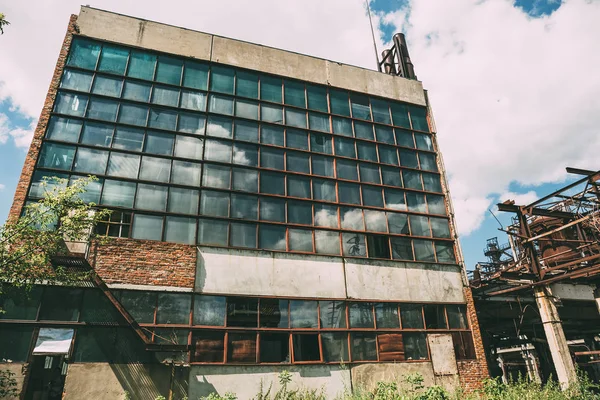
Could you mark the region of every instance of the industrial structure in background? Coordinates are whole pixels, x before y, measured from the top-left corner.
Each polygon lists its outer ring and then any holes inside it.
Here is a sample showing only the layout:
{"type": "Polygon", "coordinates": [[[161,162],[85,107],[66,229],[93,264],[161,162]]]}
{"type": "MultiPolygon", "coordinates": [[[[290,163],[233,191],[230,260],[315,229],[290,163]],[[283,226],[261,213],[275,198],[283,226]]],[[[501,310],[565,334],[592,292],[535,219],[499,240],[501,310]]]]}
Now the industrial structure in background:
{"type": "Polygon", "coordinates": [[[79,16],[72,16],[47,97],[16,192],[11,217],[18,218],[25,204],[43,196],[43,179],[56,176],[72,180],[90,174],[98,177],[85,194],[85,200],[113,210],[112,216],[97,227],[97,233],[113,238],[106,243],[91,241],[53,260],[54,265],[92,272],[93,281],[80,287],[37,285],[29,298],[1,298],[6,314],[0,314],[0,358],[14,361],[0,366],[15,371],[25,399],[65,393],[65,399],[116,399],[128,392],[131,398],[197,398],[213,393],[236,392],[240,399],[254,397],[262,383],[267,388],[284,368],[292,372],[294,384],[323,390],[330,399],[352,386],[373,387],[378,380],[400,380],[405,373],[421,372],[426,384],[473,390],[488,373],[473,303],[456,235],[451,204],[431,113],[423,86],[415,77],[403,37],[396,35],[384,73],[82,6],[79,16]]]}
{"type": "Polygon", "coordinates": [[[508,244],[499,244],[497,238],[489,239],[484,253],[488,258],[488,262],[478,264],[470,279],[491,374],[507,380],[514,379],[521,375],[537,381],[544,381],[556,376],[563,387],[575,380],[577,366],[596,382],[600,381],[600,318],[599,310],[600,292],[597,288],[600,282],[600,172],[567,168],[567,172],[584,177],[526,206],[520,206],[508,201],[497,205],[500,211],[514,213],[513,223],[504,230],[508,235],[508,244]]]}

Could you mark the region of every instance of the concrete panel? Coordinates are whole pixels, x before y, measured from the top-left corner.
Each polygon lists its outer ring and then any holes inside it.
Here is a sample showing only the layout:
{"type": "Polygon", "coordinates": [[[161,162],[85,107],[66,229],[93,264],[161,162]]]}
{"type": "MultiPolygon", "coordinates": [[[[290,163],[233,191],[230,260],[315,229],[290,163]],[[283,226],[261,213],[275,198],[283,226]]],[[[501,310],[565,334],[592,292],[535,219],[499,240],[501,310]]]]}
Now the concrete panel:
{"type": "Polygon", "coordinates": [[[178,55],[206,60],[210,59],[212,35],[169,25],[162,24],[100,10],[83,6],[80,12],[77,23],[82,35],[104,40],[118,42],[128,45],[136,46],[178,55]]]}
{"type": "Polygon", "coordinates": [[[227,392],[235,393],[240,400],[253,399],[260,390],[261,382],[265,392],[272,385],[271,392],[272,396],[279,388],[278,375],[281,371],[286,370],[292,374],[292,382],[288,388],[299,388],[314,389],[323,392],[326,398],[331,399],[343,393],[345,388],[350,386],[350,372],[337,366],[319,365],[293,366],[212,366],[192,366],[190,372],[189,398],[194,399],[214,393],[223,395],[227,392]]]}
{"type": "MultiPolygon", "coordinates": [[[[154,399],[161,395],[167,397],[169,392],[171,370],[170,366],[159,364],[142,364],[77,363],[69,365],[65,385],[65,393],[63,400],[118,399],[124,398],[126,391],[131,398],[140,400],[154,399]]],[[[176,368],[173,386],[176,399],[187,395],[187,380],[190,372],[186,369],[176,368]]]]}
{"type": "Polygon", "coordinates": [[[317,297],[342,298],[346,297],[344,282],[343,264],[340,258],[309,256],[300,256],[292,254],[237,250],[200,247],[198,251],[198,262],[195,291],[203,293],[224,293],[229,294],[304,297],[317,297]]]}
{"type": "Polygon", "coordinates": [[[427,339],[430,351],[434,374],[437,376],[444,375],[454,375],[458,374],[458,370],[454,350],[452,338],[451,334],[428,334],[427,339]]]}
{"type": "Polygon", "coordinates": [[[19,395],[22,391],[25,377],[23,372],[24,363],[16,363],[10,362],[12,363],[0,363],[0,370],[4,371],[8,371],[14,374],[13,378],[16,382],[16,386],[15,388],[17,392],[17,396],[3,397],[3,399],[8,400],[15,400],[19,399],[19,395]]]}
{"type": "Polygon", "coordinates": [[[373,390],[379,381],[391,382],[395,382],[402,386],[406,386],[405,379],[406,375],[418,373],[424,378],[423,386],[427,387],[436,384],[432,364],[431,362],[415,362],[413,363],[378,363],[357,365],[351,368],[351,373],[353,384],[353,388],[368,390],[373,390]]]}
{"type": "Polygon", "coordinates": [[[455,393],[460,387],[460,379],[458,375],[436,375],[435,378],[435,384],[444,388],[450,393],[455,393]]]}
{"type": "Polygon", "coordinates": [[[358,262],[353,260],[346,262],[346,276],[348,297],[358,299],[372,299],[425,302],[465,302],[460,267],[426,264],[379,261],[358,262]]]}
{"type": "Polygon", "coordinates": [[[557,297],[562,300],[573,300],[590,301],[594,301],[594,287],[590,285],[581,284],[577,285],[566,283],[556,283],[550,285],[553,295],[557,297]]]}
{"type": "Polygon", "coordinates": [[[278,75],[304,80],[321,84],[327,84],[327,72],[325,60],[251,43],[215,36],[212,49],[212,61],[255,70],[278,75]]]}

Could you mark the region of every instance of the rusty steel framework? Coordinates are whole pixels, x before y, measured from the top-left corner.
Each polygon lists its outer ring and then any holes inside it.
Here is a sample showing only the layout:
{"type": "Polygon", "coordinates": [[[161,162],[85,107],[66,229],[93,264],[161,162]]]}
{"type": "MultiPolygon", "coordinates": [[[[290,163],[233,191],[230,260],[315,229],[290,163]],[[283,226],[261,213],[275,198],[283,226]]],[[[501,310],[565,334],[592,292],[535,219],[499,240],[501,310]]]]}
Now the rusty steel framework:
{"type": "Polygon", "coordinates": [[[497,257],[493,262],[480,264],[472,275],[471,286],[479,293],[486,297],[501,295],[555,282],[585,278],[589,281],[600,277],[600,171],[591,171],[572,168],[567,168],[567,172],[584,177],[530,204],[523,206],[517,205],[511,200],[497,205],[500,211],[514,213],[513,224],[503,231],[509,235],[510,245],[500,246],[495,241],[495,250],[505,252],[511,249],[512,257],[497,257]]]}

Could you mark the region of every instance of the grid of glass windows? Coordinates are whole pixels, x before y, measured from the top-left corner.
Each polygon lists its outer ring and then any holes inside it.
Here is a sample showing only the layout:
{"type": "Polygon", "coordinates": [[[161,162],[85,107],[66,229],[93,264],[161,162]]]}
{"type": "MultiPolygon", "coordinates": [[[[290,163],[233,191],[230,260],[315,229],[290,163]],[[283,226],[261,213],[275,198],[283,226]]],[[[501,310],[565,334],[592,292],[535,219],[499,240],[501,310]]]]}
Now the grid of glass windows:
{"type": "Polygon", "coordinates": [[[208,245],[400,260],[452,263],[456,261],[433,143],[424,108],[273,76],[130,49],[79,38],[74,39],[37,166],[30,197],[39,197],[35,190],[41,178],[64,173],[72,178],[90,173],[100,178],[87,198],[96,204],[132,213],[129,237],[208,245]]]}
{"type": "MultiPolygon", "coordinates": [[[[426,338],[428,333],[448,333],[452,335],[457,360],[475,358],[465,304],[426,304],[383,302],[347,301],[336,299],[304,299],[261,297],[230,297],[184,293],[123,290],[116,290],[112,293],[155,344],[181,345],[191,350],[189,361],[195,363],[296,363],[313,362],[324,363],[357,362],[422,361],[430,360],[426,338]]],[[[0,330],[5,331],[36,321],[52,321],[52,325],[76,327],[75,361],[98,361],[83,350],[89,338],[85,335],[80,340],[80,332],[86,332],[86,326],[122,327],[126,326],[114,306],[99,289],[71,288],[56,286],[36,286],[29,296],[23,292],[0,296],[0,305],[6,313],[0,314],[0,330]]],[[[103,336],[98,330],[96,340],[103,336]]]]}

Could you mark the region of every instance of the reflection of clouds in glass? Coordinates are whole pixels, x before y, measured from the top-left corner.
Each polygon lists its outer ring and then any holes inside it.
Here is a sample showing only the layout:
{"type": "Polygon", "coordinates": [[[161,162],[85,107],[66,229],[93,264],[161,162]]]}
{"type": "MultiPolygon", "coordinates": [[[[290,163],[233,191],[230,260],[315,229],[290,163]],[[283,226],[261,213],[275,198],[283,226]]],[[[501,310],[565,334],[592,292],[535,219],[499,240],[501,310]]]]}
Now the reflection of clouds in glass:
{"type": "Polygon", "coordinates": [[[226,162],[231,162],[231,148],[229,144],[222,143],[217,141],[207,140],[206,143],[206,151],[205,158],[209,160],[219,161],[226,162]]]}
{"type": "Polygon", "coordinates": [[[386,206],[387,208],[395,210],[406,210],[406,204],[403,202],[397,202],[393,203],[387,203],[386,206]]]}
{"type": "Polygon", "coordinates": [[[338,222],[337,221],[337,215],[335,209],[324,208],[315,212],[315,225],[320,226],[333,227],[337,227],[338,222]]]}
{"type": "Polygon", "coordinates": [[[360,230],[364,230],[363,221],[362,209],[351,209],[349,210],[341,210],[341,218],[342,228],[360,230]]]}
{"type": "Polygon", "coordinates": [[[247,156],[247,151],[243,149],[237,148],[239,147],[234,147],[233,163],[239,165],[251,165],[251,160],[247,156]]]}
{"type": "Polygon", "coordinates": [[[207,134],[211,136],[227,138],[231,138],[232,134],[231,133],[231,127],[229,123],[227,127],[225,123],[220,123],[213,121],[209,120],[207,127],[207,134]]]}
{"type": "Polygon", "coordinates": [[[340,252],[339,234],[337,232],[321,231],[315,231],[315,236],[316,252],[323,254],[339,254],[340,252]]]}
{"type": "Polygon", "coordinates": [[[261,200],[260,211],[262,220],[277,221],[284,222],[284,205],[282,201],[281,203],[261,200]]]}
{"type": "Polygon", "coordinates": [[[273,245],[273,249],[278,250],[286,250],[286,242],[285,238],[281,238],[273,245]]]}
{"type": "Polygon", "coordinates": [[[199,110],[203,110],[205,102],[205,95],[202,93],[190,92],[184,91],[182,95],[181,107],[190,109],[199,110]]]}
{"type": "Polygon", "coordinates": [[[206,186],[221,188],[229,188],[229,168],[223,168],[212,166],[210,167],[206,166],[203,176],[203,184],[206,186]]]}
{"type": "Polygon", "coordinates": [[[365,217],[367,230],[379,232],[387,232],[386,219],[385,213],[381,212],[374,211],[370,211],[366,210],[365,213],[365,217]]]}

